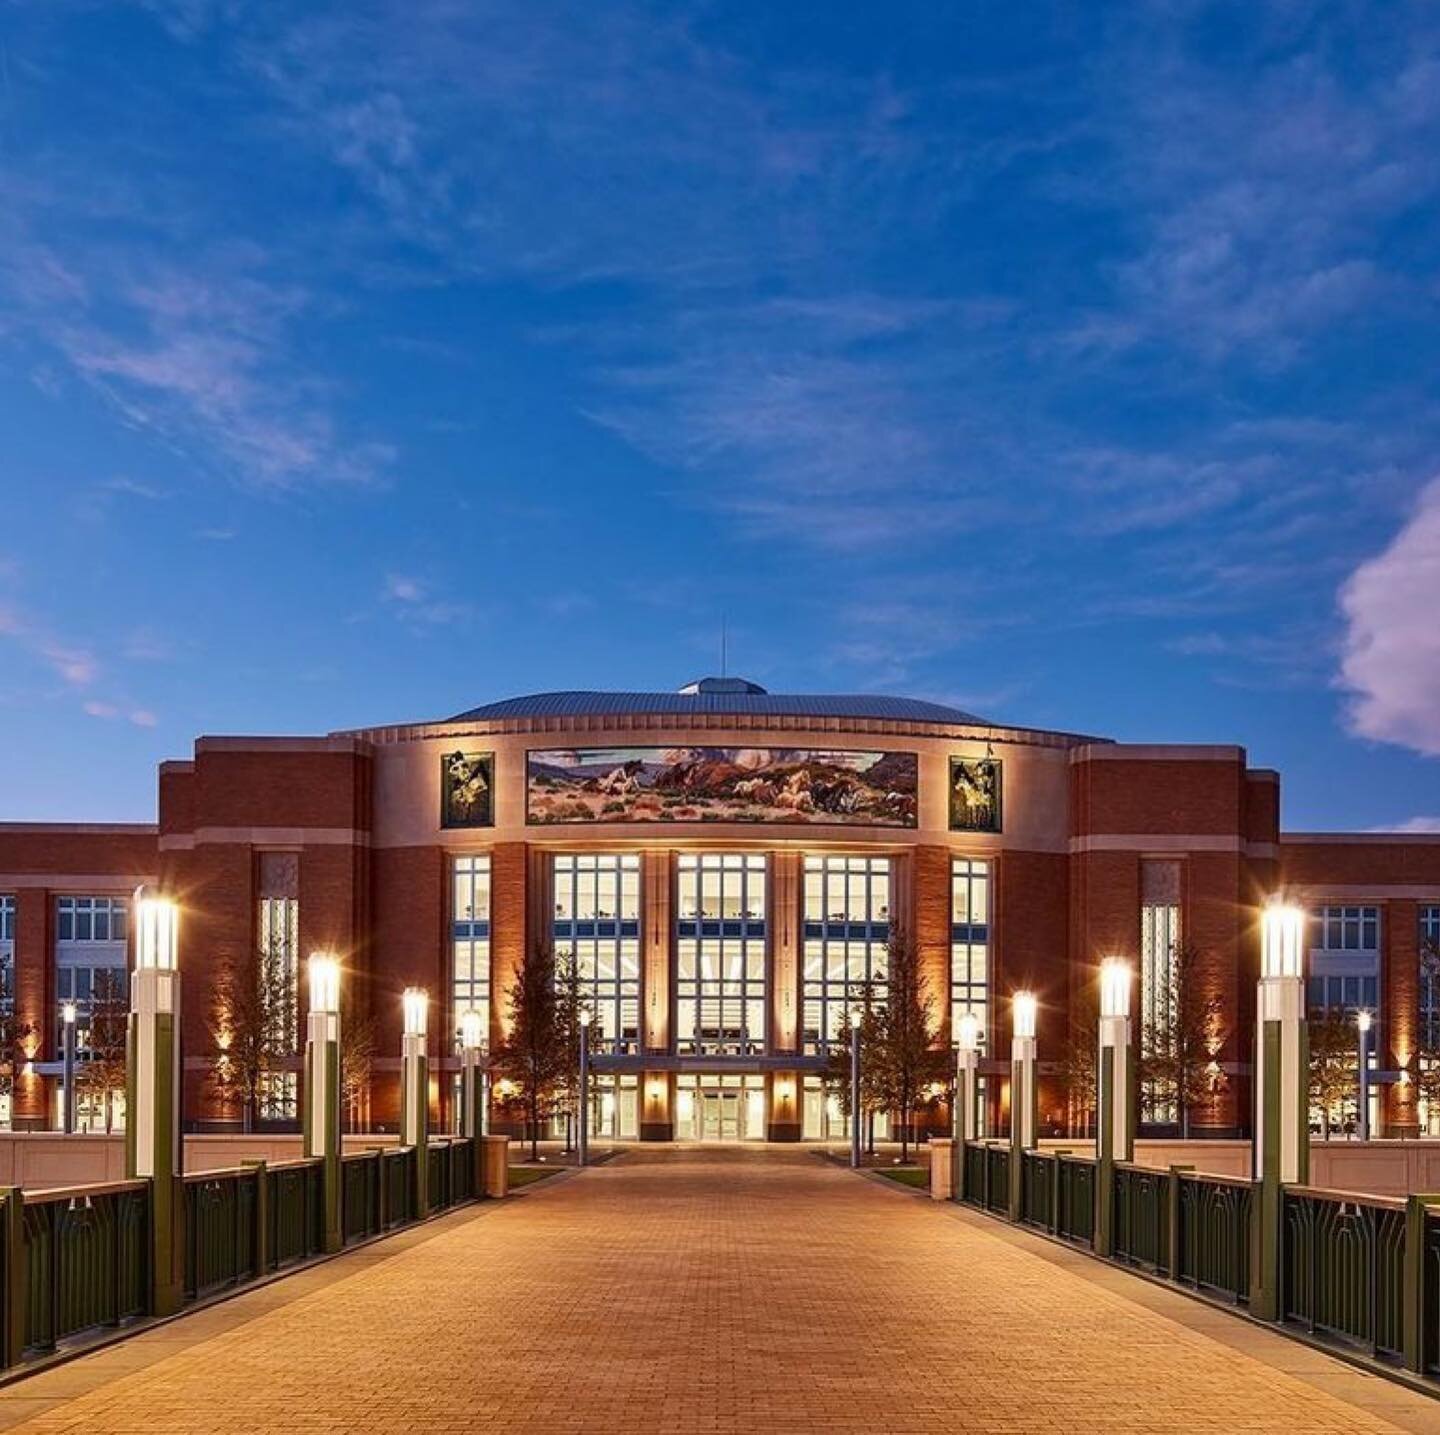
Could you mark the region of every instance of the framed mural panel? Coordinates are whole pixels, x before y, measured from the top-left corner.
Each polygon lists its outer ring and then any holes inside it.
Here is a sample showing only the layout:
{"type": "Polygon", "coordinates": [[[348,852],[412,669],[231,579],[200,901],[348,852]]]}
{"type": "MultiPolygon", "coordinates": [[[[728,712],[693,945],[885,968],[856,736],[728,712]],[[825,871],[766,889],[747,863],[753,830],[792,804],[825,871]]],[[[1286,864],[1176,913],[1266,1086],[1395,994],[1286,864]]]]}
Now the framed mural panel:
{"type": "Polygon", "coordinates": [[[949,806],[949,824],[951,831],[1000,832],[1002,817],[1002,764],[1000,760],[987,756],[976,759],[952,757],[950,761],[949,806]]]}
{"type": "Polygon", "coordinates": [[[532,750],[527,755],[527,820],[532,824],[676,822],[822,824],[914,828],[917,818],[918,758],[914,752],[875,752],[777,748],[627,747],[613,748],[532,750]]]}
{"type": "Polygon", "coordinates": [[[458,751],[441,756],[441,826],[447,828],[483,827],[493,825],[494,758],[492,753],[469,753],[458,751]]]}

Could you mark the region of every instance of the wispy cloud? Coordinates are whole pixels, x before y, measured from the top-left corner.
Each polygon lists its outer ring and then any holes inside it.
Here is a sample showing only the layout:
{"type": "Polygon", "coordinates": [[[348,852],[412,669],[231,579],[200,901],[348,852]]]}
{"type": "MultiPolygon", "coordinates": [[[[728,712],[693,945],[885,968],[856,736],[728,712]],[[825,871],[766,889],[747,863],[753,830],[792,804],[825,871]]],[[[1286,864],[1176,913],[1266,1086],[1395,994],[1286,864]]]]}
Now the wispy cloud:
{"type": "Polygon", "coordinates": [[[1393,833],[1404,834],[1440,834],[1440,816],[1417,815],[1394,824],[1371,827],[1368,831],[1379,834],[1393,833]]]}
{"type": "Polygon", "coordinates": [[[1440,755],[1440,583],[1440,482],[1437,478],[1424,489],[1411,516],[1386,548],[1359,566],[1341,588],[1339,600],[1345,624],[1340,669],[1340,683],[1352,694],[1347,713],[1352,730],[1362,736],[1405,746],[1430,755],[1440,755]]]}
{"type": "Polygon", "coordinates": [[[412,575],[393,572],[385,576],[381,591],[381,600],[391,613],[406,623],[435,626],[463,622],[473,617],[474,610],[470,604],[436,597],[430,583],[412,575]]]}

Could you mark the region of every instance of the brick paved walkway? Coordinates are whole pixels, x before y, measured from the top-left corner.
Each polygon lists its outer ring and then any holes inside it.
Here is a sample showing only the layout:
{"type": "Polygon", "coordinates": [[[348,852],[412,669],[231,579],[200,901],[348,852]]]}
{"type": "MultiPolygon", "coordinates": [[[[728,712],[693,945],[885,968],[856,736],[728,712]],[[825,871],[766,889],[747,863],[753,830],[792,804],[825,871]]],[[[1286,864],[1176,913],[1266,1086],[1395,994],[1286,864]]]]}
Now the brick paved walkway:
{"type": "Polygon", "coordinates": [[[645,1151],[499,1206],[463,1213],[0,1390],[0,1422],[50,1432],[388,1431],[891,1432],[1274,1431],[1346,1432],[1440,1430],[1439,1405],[1209,1308],[987,1220],[827,1166],[808,1152],[645,1151]]]}

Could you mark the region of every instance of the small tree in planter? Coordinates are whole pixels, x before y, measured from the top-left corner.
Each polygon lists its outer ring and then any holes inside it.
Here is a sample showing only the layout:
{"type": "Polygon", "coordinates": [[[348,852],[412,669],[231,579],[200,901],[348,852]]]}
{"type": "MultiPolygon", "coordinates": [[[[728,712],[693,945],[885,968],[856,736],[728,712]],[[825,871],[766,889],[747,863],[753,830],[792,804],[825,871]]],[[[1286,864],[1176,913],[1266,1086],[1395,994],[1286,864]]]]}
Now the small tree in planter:
{"type": "Polygon", "coordinates": [[[507,993],[510,1021],[509,1030],[494,1056],[494,1067],[516,1090],[515,1102],[524,1110],[529,1128],[532,1160],[538,1158],[540,1122],[553,1112],[557,1099],[563,1096],[570,1055],[556,982],[557,966],[554,950],[547,943],[537,943],[524,958],[507,993]]]}
{"type": "Polygon", "coordinates": [[[298,1053],[298,1003],[297,974],[287,944],[279,939],[263,945],[249,960],[237,959],[222,966],[215,983],[209,1025],[213,1048],[210,1079],[223,1103],[240,1108],[244,1132],[253,1131],[263,1103],[298,1053]]]}
{"type": "Polygon", "coordinates": [[[877,1111],[885,1109],[888,1091],[880,1060],[870,1058],[878,1051],[882,1040],[883,996],[873,981],[856,984],[850,991],[851,1004],[844,1014],[843,1036],[829,1043],[823,1080],[828,1093],[833,1094],[842,1113],[848,1119],[852,1118],[852,1020],[857,1012],[860,1017],[859,1036],[860,1054],[860,1117],[863,1125],[877,1111]]]}
{"type": "Polygon", "coordinates": [[[1309,1090],[1312,1115],[1318,1114],[1323,1139],[1330,1139],[1333,1116],[1342,1109],[1345,1101],[1357,1095],[1358,1053],[1355,1027],[1341,1012],[1330,1012],[1309,1024],[1308,1033],[1310,1068],[1309,1090]]]}
{"type": "Polygon", "coordinates": [[[341,1024],[340,1067],[340,1096],[347,1129],[353,1132],[357,1130],[370,1091],[375,1051],[375,1025],[372,1017],[344,1013],[341,1024]]]}
{"type": "Polygon", "coordinates": [[[99,1105],[104,1112],[104,1129],[108,1135],[113,1129],[115,1098],[125,1094],[127,1071],[127,1045],[129,1006],[121,973],[97,973],[86,1019],[86,1042],[75,1072],[77,1089],[86,1094],[92,1106],[99,1105]]]}
{"type": "Polygon", "coordinates": [[[1152,1122],[1178,1118],[1182,1139],[1189,1139],[1192,1108],[1210,1102],[1225,1082],[1216,1061],[1225,1041],[1222,998],[1206,990],[1201,978],[1202,953],[1193,943],[1181,942],[1174,949],[1171,971],[1171,999],[1158,1018],[1144,1022],[1139,1066],[1142,1120],[1152,1122]]]}

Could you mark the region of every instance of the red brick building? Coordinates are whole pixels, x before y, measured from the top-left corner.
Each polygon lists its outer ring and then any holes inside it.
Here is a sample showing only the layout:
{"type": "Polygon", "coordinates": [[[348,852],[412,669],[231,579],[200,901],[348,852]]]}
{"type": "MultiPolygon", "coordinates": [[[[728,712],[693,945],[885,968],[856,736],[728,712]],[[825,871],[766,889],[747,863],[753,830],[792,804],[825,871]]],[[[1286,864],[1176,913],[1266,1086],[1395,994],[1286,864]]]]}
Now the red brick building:
{"type": "MultiPolygon", "coordinates": [[[[1425,1116],[1402,1072],[1416,1058],[1424,1016],[1440,1016],[1440,997],[1422,979],[1421,942],[1440,935],[1440,837],[1281,834],[1278,778],[1233,746],[1150,746],[998,725],[938,704],[898,698],[777,696],[738,680],[709,679],[672,694],[554,693],[493,703],[445,721],[296,738],[209,737],[159,771],[157,826],[0,825],[0,970],[22,1050],[6,1115],[17,1127],[54,1125],[59,1003],[85,1004],[128,959],[126,898],[139,882],[157,884],[181,902],[188,1118],[233,1121],[210,1084],[214,975],[274,953],[294,973],[311,950],[338,952],[345,964],[348,1011],[374,1019],[378,1053],[365,1116],[381,1127],[396,1120],[401,989],[418,984],[431,992],[436,1115],[450,1119],[453,1034],[465,1009],[483,1011],[493,1043],[503,1031],[511,976],[529,945],[575,953],[595,1012],[600,1129],[642,1139],[823,1137],[836,1118],[818,1077],[859,982],[884,979],[886,943],[898,927],[917,946],[947,1042],[954,1017],[973,1009],[985,1022],[990,1120],[1004,1123],[1011,990],[1038,992],[1042,1127],[1060,1131],[1077,1118],[1066,1095],[1066,1048],[1091,1039],[1090,1006],[1098,960],[1120,954],[1136,964],[1139,1006],[1163,1025],[1177,943],[1192,947],[1198,980],[1218,1003],[1211,1029],[1216,1093],[1191,1114],[1196,1134],[1245,1131],[1259,903],[1280,888],[1312,909],[1311,1008],[1376,1011],[1381,1126],[1414,1133],[1425,1116]]],[[[292,1095],[282,1081],[267,1099],[272,1117],[285,1120],[292,1095]]]]}

